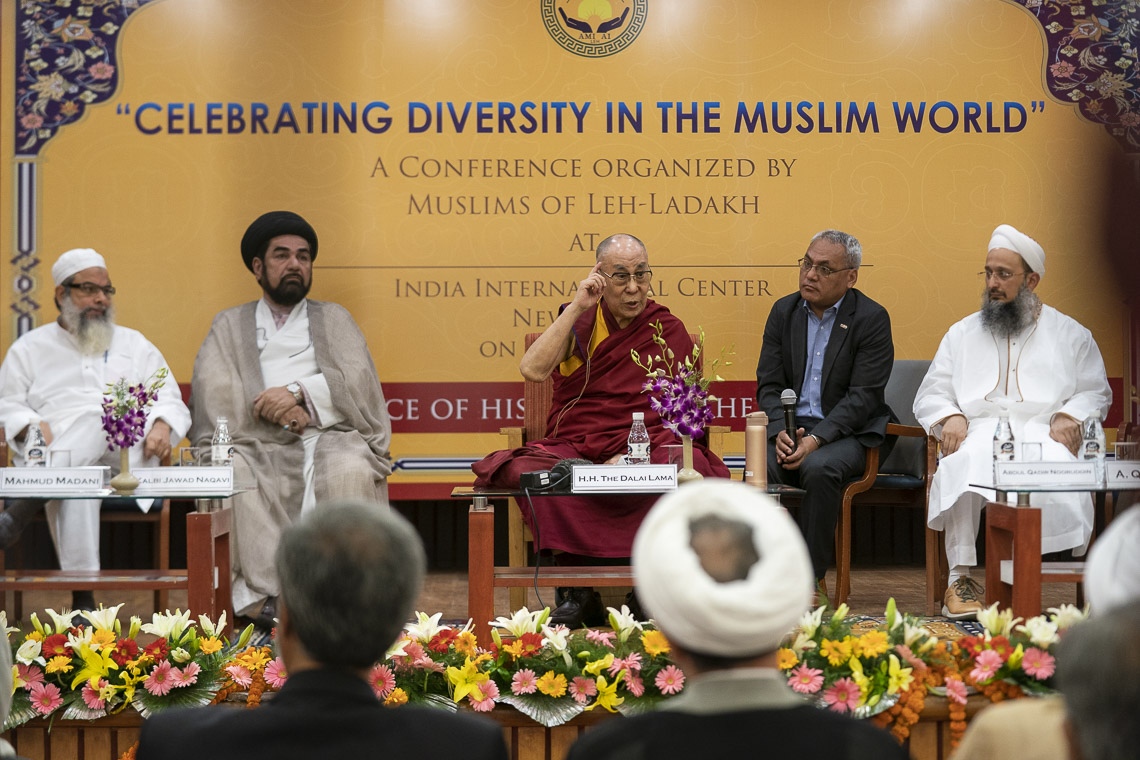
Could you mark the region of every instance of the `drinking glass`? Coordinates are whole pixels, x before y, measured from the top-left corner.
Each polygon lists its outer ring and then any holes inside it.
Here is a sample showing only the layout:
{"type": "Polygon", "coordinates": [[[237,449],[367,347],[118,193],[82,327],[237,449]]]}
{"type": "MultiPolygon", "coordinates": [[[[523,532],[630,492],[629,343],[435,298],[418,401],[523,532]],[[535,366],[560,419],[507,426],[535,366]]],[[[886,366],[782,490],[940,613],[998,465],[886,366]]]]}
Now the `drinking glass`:
{"type": "Polygon", "coordinates": [[[71,451],[66,449],[49,449],[48,454],[48,467],[63,468],[71,466],[71,451]]]}
{"type": "Polygon", "coordinates": [[[1021,444],[1022,460],[1028,462],[1037,462],[1042,461],[1042,444],[1039,442],[1024,442],[1021,444]]]}
{"type": "Polygon", "coordinates": [[[180,466],[199,466],[200,462],[200,447],[183,447],[180,451],[179,462],[180,466]]]}

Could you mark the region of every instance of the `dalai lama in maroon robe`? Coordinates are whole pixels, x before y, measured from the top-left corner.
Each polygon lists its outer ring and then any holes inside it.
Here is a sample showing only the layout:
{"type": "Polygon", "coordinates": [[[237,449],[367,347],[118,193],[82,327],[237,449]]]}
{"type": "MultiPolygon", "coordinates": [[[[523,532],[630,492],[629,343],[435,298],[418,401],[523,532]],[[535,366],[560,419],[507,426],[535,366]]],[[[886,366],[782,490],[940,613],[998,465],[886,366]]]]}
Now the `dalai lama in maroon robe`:
{"type": "MultiPolygon", "coordinates": [[[[618,463],[624,454],[633,412],[642,411],[651,437],[651,462],[666,463],[666,446],[678,441],[662,424],[659,415],[650,408],[648,396],[641,391],[646,373],[631,359],[631,349],[643,355],[661,350],[653,343],[653,323],[661,321],[666,342],[677,357],[691,356],[693,344],[683,323],[661,305],[647,298],[652,277],[645,245],[633,235],[617,234],[606,239],[597,247],[597,263],[578,288],[574,298],[524,355],[519,369],[526,379],[541,382],[553,373],[553,397],[545,438],[517,449],[494,452],[473,466],[478,486],[518,488],[521,473],[551,469],[560,459],[579,458],[598,463],[618,463]]],[[[545,497],[533,500],[534,514],[522,513],[541,550],[557,552],[559,564],[585,564],[583,557],[628,558],[636,530],[657,497],[627,494],[608,497],[545,497]]],[[[592,589],[559,590],[560,605],[550,620],[575,627],[581,624],[588,607],[602,612],[592,589]]],[[[730,477],[725,464],[700,441],[694,441],[694,468],[707,476],[730,477]]]]}

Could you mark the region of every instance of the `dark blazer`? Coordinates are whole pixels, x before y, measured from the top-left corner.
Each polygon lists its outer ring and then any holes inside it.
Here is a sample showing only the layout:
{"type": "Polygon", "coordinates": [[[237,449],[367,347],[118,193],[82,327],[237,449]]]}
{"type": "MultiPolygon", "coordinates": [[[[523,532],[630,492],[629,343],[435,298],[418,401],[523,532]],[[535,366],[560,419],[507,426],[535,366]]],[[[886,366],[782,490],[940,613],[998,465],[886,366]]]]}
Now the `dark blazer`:
{"type": "MultiPolygon", "coordinates": [[[[824,358],[821,392],[824,418],[811,432],[827,443],[852,435],[865,447],[879,446],[884,440],[887,422],[898,420],[884,400],[884,390],[893,368],[894,353],[889,314],[883,307],[853,287],[848,291],[840,306],[824,358]]],[[[757,369],[757,398],[759,406],[769,417],[767,431],[770,438],[785,428],[779,394],[788,387],[800,394],[805,373],[808,319],[801,296],[797,292],[780,299],[773,305],[766,324],[757,369]]]]}
{"type": "Polygon", "coordinates": [[[218,706],[171,710],[156,714],[142,725],[137,760],[248,760],[252,758],[292,759],[385,757],[390,758],[461,758],[465,760],[508,760],[500,726],[490,719],[409,706],[386,708],[377,700],[368,684],[354,674],[324,669],[303,671],[289,677],[284,687],[256,709],[249,710],[218,706]]]}

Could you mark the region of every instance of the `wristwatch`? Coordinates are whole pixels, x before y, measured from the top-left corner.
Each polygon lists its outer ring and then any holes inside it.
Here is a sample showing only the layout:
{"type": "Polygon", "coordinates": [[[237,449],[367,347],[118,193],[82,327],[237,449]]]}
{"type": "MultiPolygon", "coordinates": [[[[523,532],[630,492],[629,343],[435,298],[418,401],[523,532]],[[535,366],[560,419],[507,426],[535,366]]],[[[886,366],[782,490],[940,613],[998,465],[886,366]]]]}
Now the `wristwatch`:
{"type": "Polygon", "coordinates": [[[299,383],[294,381],[286,385],[285,389],[293,395],[298,405],[304,405],[304,394],[302,388],[299,383]]]}

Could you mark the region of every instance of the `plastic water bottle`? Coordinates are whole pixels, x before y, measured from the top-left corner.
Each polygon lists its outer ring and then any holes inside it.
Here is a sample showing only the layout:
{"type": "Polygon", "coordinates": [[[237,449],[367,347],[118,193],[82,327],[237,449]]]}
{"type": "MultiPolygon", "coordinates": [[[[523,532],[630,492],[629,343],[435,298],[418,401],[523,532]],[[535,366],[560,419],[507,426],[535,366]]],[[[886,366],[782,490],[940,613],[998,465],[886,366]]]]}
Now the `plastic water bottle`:
{"type": "Polygon", "coordinates": [[[1009,420],[1008,415],[1001,415],[993,439],[994,475],[995,485],[998,481],[998,462],[1014,462],[1014,438],[1009,420]]]}
{"type": "Polygon", "coordinates": [[[25,466],[33,466],[46,467],[46,457],[47,445],[42,430],[41,424],[38,419],[29,424],[25,444],[25,466]]]}
{"type": "Polygon", "coordinates": [[[632,416],[633,420],[627,442],[627,452],[626,459],[628,464],[647,464],[650,460],[650,439],[645,425],[643,412],[634,412],[632,416]]]}
{"type": "Polygon", "coordinates": [[[1085,420],[1082,425],[1082,459],[1094,461],[1094,470],[1097,483],[1103,485],[1105,481],[1106,438],[1099,415],[1094,414],[1085,420]]]}
{"type": "Polygon", "coordinates": [[[218,416],[211,444],[211,463],[215,466],[231,466],[234,454],[233,440],[229,431],[227,418],[218,416]]]}

